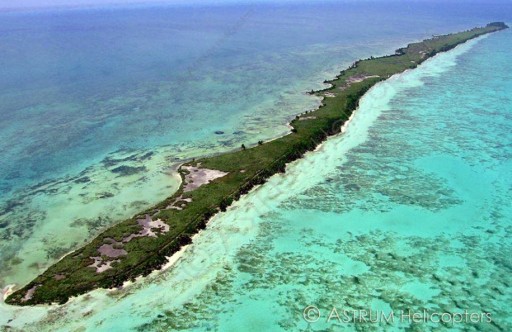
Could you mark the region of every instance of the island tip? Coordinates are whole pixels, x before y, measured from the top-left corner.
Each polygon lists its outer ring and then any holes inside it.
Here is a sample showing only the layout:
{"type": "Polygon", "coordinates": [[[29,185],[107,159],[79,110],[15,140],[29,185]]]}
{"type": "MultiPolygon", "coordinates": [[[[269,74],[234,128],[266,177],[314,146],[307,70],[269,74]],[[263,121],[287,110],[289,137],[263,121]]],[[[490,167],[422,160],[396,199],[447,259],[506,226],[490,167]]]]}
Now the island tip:
{"type": "Polygon", "coordinates": [[[506,29],[510,27],[504,22],[492,22],[486,25],[489,27],[497,27],[502,29],[506,29]]]}

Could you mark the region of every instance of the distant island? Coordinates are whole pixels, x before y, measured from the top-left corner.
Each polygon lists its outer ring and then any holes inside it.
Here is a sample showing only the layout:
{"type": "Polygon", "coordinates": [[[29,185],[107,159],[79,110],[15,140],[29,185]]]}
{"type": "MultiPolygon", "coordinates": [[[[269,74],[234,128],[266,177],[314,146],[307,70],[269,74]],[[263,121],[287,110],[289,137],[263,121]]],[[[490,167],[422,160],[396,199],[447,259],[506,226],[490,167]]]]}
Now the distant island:
{"type": "Polygon", "coordinates": [[[236,151],[191,161],[180,166],[178,170],[182,178],[180,189],[173,195],[157,205],[107,229],[85,246],[70,253],[22,288],[15,291],[6,298],[5,303],[16,305],[28,305],[58,303],[63,304],[70,298],[98,288],[112,288],[122,286],[125,281],[133,280],[140,275],[144,276],[166,264],[169,257],[191,242],[191,236],[206,227],[208,220],[217,213],[225,210],[236,200],[256,186],[262,184],[272,175],[285,171],[286,164],[301,157],[308,151],[312,151],[329,136],[340,133],[342,126],[358,106],[360,98],[375,84],[403,71],[415,68],[424,61],[440,52],[445,52],[473,38],[508,28],[504,22],[494,22],[485,26],[457,33],[438,36],[398,49],[393,55],[359,60],[332,80],[325,81],[330,87],[309,93],[324,98],[318,109],[298,115],[290,124],[292,128],[290,134],[267,142],[247,142],[236,151]]]}

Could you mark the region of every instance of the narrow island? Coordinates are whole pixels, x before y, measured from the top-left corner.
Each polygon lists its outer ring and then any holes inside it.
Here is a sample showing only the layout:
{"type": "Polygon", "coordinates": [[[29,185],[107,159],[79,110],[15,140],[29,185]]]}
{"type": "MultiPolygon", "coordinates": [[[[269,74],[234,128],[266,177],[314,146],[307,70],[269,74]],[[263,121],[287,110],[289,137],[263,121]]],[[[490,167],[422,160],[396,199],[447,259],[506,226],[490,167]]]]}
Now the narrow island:
{"type": "Polygon", "coordinates": [[[181,187],[175,194],[153,207],[133,217],[107,229],[86,245],[70,253],[29,283],[6,298],[6,303],[16,305],[29,305],[59,303],[63,304],[70,298],[98,288],[109,288],[120,287],[126,281],[147,275],[167,263],[169,257],[191,241],[191,236],[206,227],[208,220],[219,211],[223,211],[235,201],[274,174],[285,171],[286,164],[303,156],[305,152],[313,150],[329,136],[340,132],[342,126],[356,108],[361,97],[375,84],[405,70],[414,68],[427,59],[440,52],[448,51],[458,45],[476,37],[508,28],[504,22],[493,22],[484,27],[476,28],[462,32],[434,37],[397,50],[393,55],[359,60],[332,80],[324,82],[330,85],[327,89],[309,92],[313,95],[324,97],[318,109],[298,115],[290,124],[293,128],[290,134],[268,142],[254,142],[253,146],[242,146],[239,150],[188,162],[179,168],[182,179],[181,187]]]}

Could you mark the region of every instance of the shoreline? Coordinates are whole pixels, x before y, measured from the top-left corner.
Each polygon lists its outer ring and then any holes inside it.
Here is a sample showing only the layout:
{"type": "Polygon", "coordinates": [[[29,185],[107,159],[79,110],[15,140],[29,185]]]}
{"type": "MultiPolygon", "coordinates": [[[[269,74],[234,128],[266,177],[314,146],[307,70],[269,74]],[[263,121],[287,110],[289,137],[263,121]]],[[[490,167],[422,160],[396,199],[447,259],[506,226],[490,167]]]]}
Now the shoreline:
{"type": "Polygon", "coordinates": [[[450,50],[456,46],[476,37],[508,28],[505,24],[493,23],[485,27],[429,39],[419,43],[413,43],[399,50],[393,55],[359,60],[331,80],[325,81],[330,87],[309,93],[322,98],[316,110],[302,112],[286,125],[293,127],[290,133],[254,146],[192,161],[178,167],[182,182],[178,192],[153,208],[111,227],[83,247],[65,256],[29,284],[10,295],[5,302],[9,304],[28,305],[47,303],[65,303],[70,297],[85,293],[93,289],[118,287],[129,281],[148,274],[155,270],[165,269],[175,264],[191,242],[191,238],[204,228],[213,215],[226,209],[233,202],[265,182],[268,177],[285,170],[287,163],[300,158],[307,152],[317,150],[328,137],[344,132],[354,115],[361,97],[377,83],[415,67],[438,53],[450,50]],[[123,244],[128,254],[117,263],[112,263],[113,268],[101,273],[88,269],[91,257],[107,238],[122,240],[124,235],[137,231],[136,220],[145,214],[149,214],[171,225],[171,234],[159,232],[155,239],[142,236],[123,244]],[[187,171],[182,166],[200,166],[208,169],[221,171],[228,174],[200,186],[189,192],[184,192],[187,171]],[[173,199],[188,201],[182,211],[169,211],[173,199]],[[335,96],[326,98],[327,91],[335,96]]]}

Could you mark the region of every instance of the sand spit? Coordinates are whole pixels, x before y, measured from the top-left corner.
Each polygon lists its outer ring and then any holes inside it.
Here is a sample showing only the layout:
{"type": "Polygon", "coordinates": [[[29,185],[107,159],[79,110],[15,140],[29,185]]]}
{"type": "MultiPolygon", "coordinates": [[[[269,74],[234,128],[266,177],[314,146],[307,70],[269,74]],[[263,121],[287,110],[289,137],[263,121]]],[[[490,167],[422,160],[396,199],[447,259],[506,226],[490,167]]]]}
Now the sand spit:
{"type": "Polygon", "coordinates": [[[216,179],[224,176],[228,174],[228,173],[216,170],[208,169],[204,168],[200,168],[200,163],[196,166],[182,166],[183,169],[189,172],[189,173],[185,175],[185,179],[184,192],[188,192],[194,190],[203,185],[207,184],[212,181],[216,179]]]}
{"type": "Polygon", "coordinates": [[[11,284],[6,286],[2,289],[2,298],[4,302],[5,300],[8,296],[14,292],[14,290],[15,284],[11,284]]]}
{"type": "MultiPolygon", "coordinates": [[[[181,168],[188,172],[186,173],[182,174],[184,178],[183,183],[183,192],[189,192],[198,188],[203,185],[207,184],[216,179],[224,176],[228,174],[228,173],[217,170],[202,168],[200,166],[200,162],[195,166],[182,166],[181,168]]],[[[192,202],[192,198],[187,198],[180,194],[172,203],[168,205],[166,209],[183,210],[188,203],[192,202]]]]}

